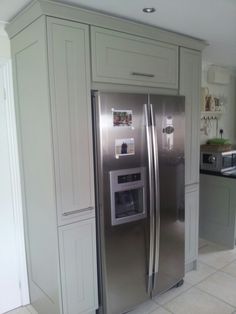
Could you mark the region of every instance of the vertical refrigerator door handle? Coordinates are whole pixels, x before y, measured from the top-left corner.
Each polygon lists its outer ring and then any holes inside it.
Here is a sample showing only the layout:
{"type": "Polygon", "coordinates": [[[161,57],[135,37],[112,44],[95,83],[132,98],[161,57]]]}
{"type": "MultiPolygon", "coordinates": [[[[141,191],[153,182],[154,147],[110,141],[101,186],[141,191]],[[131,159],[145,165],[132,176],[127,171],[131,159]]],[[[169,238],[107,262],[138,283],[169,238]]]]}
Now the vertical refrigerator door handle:
{"type": "MultiPolygon", "coordinates": [[[[154,117],[153,107],[151,103],[150,105],[151,119],[153,146],[154,169],[154,177],[155,203],[154,207],[155,209],[154,213],[155,219],[155,243],[154,264],[154,276],[158,273],[159,267],[159,261],[160,239],[160,188],[159,171],[158,152],[158,148],[157,135],[155,122],[154,117]]],[[[155,278],[154,277],[154,286],[156,282],[155,278]]]]}
{"type": "Polygon", "coordinates": [[[144,106],[145,111],[146,133],[147,143],[148,159],[148,163],[149,185],[149,193],[150,215],[150,239],[148,269],[148,278],[147,291],[150,295],[153,287],[153,271],[154,251],[154,246],[155,242],[154,235],[154,227],[155,223],[154,218],[154,194],[153,190],[154,184],[153,163],[153,156],[152,152],[151,135],[149,116],[147,103],[144,106]]]}

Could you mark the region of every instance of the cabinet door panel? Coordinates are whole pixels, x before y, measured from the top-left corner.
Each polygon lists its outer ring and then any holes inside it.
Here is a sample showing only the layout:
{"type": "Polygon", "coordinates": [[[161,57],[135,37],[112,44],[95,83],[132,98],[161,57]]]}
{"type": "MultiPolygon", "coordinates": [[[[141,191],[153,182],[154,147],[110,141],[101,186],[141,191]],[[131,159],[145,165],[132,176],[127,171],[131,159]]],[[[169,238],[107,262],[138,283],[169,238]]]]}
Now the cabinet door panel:
{"type": "Polygon", "coordinates": [[[199,183],[199,153],[200,142],[199,138],[200,128],[200,94],[201,72],[201,53],[193,50],[184,48],[180,48],[180,95],[185,96],[186,131],[185,142],[185,185],[199,183]]]}
{"type": "Polygon", "coordinates": [[[92,59],[93,81],[123,84],[128,84],[146,86],[174,88],[178,89],[178,47],[164,43],[141,38],[115,31],[107,30],[92,26],[91,31],[92,59]]]}
{"type": "Polygon", "coordinates": [[[199,230],[201,238],[211,241],[229,248],[230,249],[234,249],[235,245],[236,205],[236,197],[235,193],[236,189],[236,182],[234,178],[221,177],[210,175],[201,174],[200,179],[200,226],[199,230]]]}
{"type": "Polygon", "coordinates": [[[63,313],[67,314],[90,313],[98,307],[97,292],[97,279],[96,256],[95,222],[94,218],[90,219],[66,226],[59,227],[60,264],[61,264],[62,291],[63,297],[63,313]]]}
{"type": "Polygon", "coordinates": [[[49,54],[49,60],[52,108],[53,136],[55,165],[56,187],[58,214],[59,225],[75,221],[81,218],[87,218],[94,215],[93,167],[92,155],[90,97],[89,56],[88,26],[52,18],[48,18],[49,54]]]}
{"type": "Polygon", "coordinates": [[[185,197],[185,264],[188,264],[197,260],[198,254],[198,230],[199,222],[198,224],[199,218],[199,190],[198,185],[196,186],[191,186],[186,188],[185,197]]]}

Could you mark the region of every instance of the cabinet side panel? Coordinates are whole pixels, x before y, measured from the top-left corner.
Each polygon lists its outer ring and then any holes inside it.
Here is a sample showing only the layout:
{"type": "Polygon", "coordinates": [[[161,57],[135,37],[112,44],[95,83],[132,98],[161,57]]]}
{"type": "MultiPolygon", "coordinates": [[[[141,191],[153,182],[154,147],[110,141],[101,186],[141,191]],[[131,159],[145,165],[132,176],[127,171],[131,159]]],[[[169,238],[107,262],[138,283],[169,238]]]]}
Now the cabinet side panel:
{"type": "Polygon", "coordinates": [[[60,313],[59,304],[58,285],[58,259],[55,198],[51,133],[50,110],[48,92],[48,79],[46,45],[46,37],[45,18],[41,17],[14,38],[11,43],[12,48],[15,95],[21,165],[21,177],[23,189],[24,213],[24,223],[26,235],[27,247],[27,260],[28,266],[30,294],[31,302],[38,312],[42,314],[56,314],[60,313]]]}

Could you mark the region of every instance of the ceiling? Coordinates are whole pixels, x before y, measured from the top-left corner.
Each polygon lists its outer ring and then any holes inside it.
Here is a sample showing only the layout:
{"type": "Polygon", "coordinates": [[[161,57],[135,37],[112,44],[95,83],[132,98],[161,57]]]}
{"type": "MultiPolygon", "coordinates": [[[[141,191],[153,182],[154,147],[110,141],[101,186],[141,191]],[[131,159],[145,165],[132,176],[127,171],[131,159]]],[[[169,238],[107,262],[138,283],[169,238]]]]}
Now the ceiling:
{"type": "MultiPolygon", "coordinates": [[[[141,0],[62,0],[59,2],[74,4],[78,5],[85,8],[89,8],[114,15],[145,23],[206,40],[210,45],[204,50],[203,57],[205,62],[236,68],[236,0],[141,0]],[[146,14],[141,11],[145,7],[155,7],[157,12],[150,14],[146,14]]],[[[21,9],[31,1],[27,0],[0,0],[0,33],[3,33],[3,24],[11,19],[21,9]]]]}

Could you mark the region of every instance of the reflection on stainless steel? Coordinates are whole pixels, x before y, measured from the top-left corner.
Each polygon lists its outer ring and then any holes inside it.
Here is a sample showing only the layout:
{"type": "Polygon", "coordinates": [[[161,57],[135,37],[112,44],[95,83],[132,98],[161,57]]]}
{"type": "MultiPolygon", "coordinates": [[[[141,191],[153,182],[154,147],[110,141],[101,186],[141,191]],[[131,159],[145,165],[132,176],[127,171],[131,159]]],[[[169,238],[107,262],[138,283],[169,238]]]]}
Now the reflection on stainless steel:
{"type": "Polygon", "coordinates": [[[166,290],[177,283],[184,275],[184,185],[184,97],[159,96],[151,95],[150,98],[153,108],[154,122],[156,129],[156,134],[158,146],[159,181],[160,199],[160,235],[159,252],[156,252],[157,258],[159,257],[159,266],[158,271],[155,275],[154,280],[155,286],[151,295],[155,295],[166,290]],[[163,133],[163,120],[166,127],[166,117],[172,117],[172,126],[174,129],[172,147],[164,145],[164,147],[160,144],[168,142],[168,133],[163,133]]]}
{"type": "Polygon", "coordinates": [[[97,220],[99,256],[101,313],[108,314],[120,314],[128,311],[149,298],[168,289],[179,282],[183,278],[184,272],[184,97],[117,93],[95,92],[93,105],[94,119],[94,131],[96,170],[97,220]],[[124,143],[125,147],[119,148],[121,158],[117,158],[117,143],[124,143]],[[131,155],[127,153],[130,144],[134,145],[131,155]],[[116,121],[114,122],[114,109],[116,113],[116,121]]]}
{"type": "Polygon", "coordinates": [[[154,232],[155,227],[154,212],[154,173],[152,165],[153,165],[153,149],[151,136],[151,120],[150,122],[149,112],[147,104],[144,105],[145,113],[146,130],[147,148],[148,163],[149,181],[149,242],[149,255],[148,272],[148,276],[147,293],[151,295],[152,287],[152,281],[153,269],[154,249],[153,251],[155,241],[154,238],[155,230],[154,232]]]}
{"type": "Polygon", "coordinates": [[[234,168],[234,169],[226,171],[223,171],[222,174],[228,176],[236,176],[236,168],[234,168]]]}

